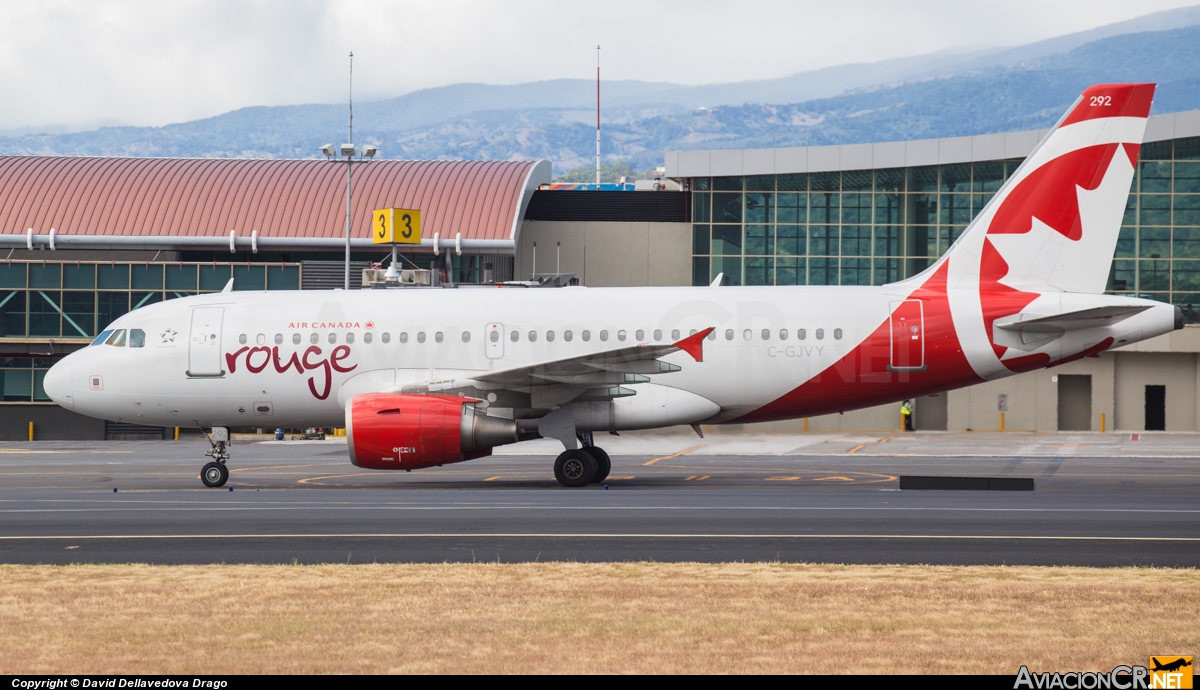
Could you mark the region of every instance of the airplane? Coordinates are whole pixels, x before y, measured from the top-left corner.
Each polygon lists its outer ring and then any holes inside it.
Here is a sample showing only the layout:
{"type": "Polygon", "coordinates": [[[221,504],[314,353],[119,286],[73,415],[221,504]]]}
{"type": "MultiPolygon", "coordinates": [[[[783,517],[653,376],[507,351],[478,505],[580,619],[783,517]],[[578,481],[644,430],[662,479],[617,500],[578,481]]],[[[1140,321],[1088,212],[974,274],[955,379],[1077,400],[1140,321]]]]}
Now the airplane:
{"type": "Polygon", "coordinates": [[[1155,671],[1176,672],[1187,666],[1192,666],[1192,662],[1190,661],[1190,657],[1177,657],[1174,661],[1164,664],[1156,657],[1152,657],[1153,667],[1150,671],[1155,671]]]}
{"type": "Polygon", "coordinates": [[[152,425],[201,428],[212,445],[200,477],[207,487],[227,482],[229,427],[345,427],[351,463],[364,469],[410,470],[487,457],[496,446],[542,437],[564,444],[553,471],[563,486],[580,487],[605,480],[612,463],[594,439],[597,432],[796,419],[895,402],[1074,361],[1182,328],[1182,311],[1171,305],[1127,295],[1103,295],[1155,87],[1147,84],[1099,84],[1086,89],[943,256],[914,277],[881,286],[720,286],[619,288],[487,286],[353,291],[225,292],[180,298],[144,307],[116,319],[88,346],[64,358],[45,375],[44,391],[61,406],[90,417],[152,425]]]}

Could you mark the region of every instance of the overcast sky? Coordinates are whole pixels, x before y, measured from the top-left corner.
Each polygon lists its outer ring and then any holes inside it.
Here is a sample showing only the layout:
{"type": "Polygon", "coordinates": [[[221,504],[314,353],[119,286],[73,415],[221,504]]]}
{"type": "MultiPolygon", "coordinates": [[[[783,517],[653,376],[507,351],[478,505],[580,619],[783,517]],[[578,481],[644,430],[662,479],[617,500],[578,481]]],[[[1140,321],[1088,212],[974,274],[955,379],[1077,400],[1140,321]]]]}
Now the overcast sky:
{"type": "Polygon", "coordinates": [[[611,0],[576,2],[541,0],[344,0],[112,0],[46,1],[0,2],[0,129],[110,123],[158,125],[214,115],[244,106],[345,101],[348,51],[355,51],[355,99],[382,99],[418,89],[467,81],[502,84],[567,77],[592,78],[595,67],[595,44],[602,44],[603,77],[696,84],[776,77],[848,62],[867,62],[969,45],[1015,45],[1104,25],[1160,10],[1195,4],[1196,0],[938,0],[740,1],[611,0]]]}

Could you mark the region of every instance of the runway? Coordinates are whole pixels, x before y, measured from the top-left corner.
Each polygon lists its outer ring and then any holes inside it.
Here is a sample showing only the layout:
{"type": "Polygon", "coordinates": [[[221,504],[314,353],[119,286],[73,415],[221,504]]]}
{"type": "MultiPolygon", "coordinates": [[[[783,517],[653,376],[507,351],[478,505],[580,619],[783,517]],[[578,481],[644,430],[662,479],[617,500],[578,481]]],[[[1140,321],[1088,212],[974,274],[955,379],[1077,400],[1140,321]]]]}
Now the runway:
{"type": "Polygon", "coordinates": [[[229,489],[205,489],[196,478],[207,445],[201,442],[40,442],[0,444],[0,563],[321,563],[487,561],[758,561],[874,563],[1200,566],[1200,463],[1189,455],[1194,436],[1143,437],[1133,449],[1117,435],[922,434],[896,438],[878,434],[807,436],[798,446],[781,437],[725,436],[705,444],[685,436],[610,439],[614,470],[605,484],[574,491],[557,486],[551,470],[553,448],[542,442],[505,449],[506,455],[409,473],[369,472],[350,466],[344,443],[235,443],[229,489]],[[1035,492],[899,491],[900,474],[1033,477],[1035,492]]]}

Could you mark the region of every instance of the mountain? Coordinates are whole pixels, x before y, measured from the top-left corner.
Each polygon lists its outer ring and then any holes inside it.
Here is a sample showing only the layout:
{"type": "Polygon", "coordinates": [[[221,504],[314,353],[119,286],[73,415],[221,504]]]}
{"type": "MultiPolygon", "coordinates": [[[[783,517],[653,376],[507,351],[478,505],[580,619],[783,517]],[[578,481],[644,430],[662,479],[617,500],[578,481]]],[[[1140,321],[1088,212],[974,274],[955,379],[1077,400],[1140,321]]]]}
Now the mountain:
{"type": "MultiPolygon", "coordinates": [[[[815,145],[967,135],[1050,126],[1084,86],[1101,81],[1158,81],[1154,113],[1200,108],[1200,6],[1152,14],[1129,21],[1014,48],[956,50],[866,64],[843,65],[775,79],[697,86],[631,81],[604,82],[603,155],[610,161],[623,160],[642,170],[661,164],[663,150],[815,145]]],[[[558,173],[594,161],[594,81],[564,79],[506,86],[458,84],[355,105],[355,139],[380,145],[386,158],[550,159],[558,173]]],[[[308,105],[244,108],[215,117],[160,127],[107,127],[85,132],[56,132],[0,137],[0,154],[311,158],[322,143],[341,143],[346,114],[345,105],[308,105]]]]}

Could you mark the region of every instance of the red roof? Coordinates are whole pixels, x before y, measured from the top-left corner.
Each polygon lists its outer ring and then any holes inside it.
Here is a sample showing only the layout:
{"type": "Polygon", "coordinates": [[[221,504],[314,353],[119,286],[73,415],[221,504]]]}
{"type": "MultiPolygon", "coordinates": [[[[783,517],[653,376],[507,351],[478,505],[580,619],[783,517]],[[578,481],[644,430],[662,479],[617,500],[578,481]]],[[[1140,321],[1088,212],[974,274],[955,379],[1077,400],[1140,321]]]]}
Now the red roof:
{"type": "MultiPolygon", "coordinates": [[[[228,237],[231,230],[245,238],[257,229],[259,238],[343,238],[345,231],[346,164],[321,160],[274,160],[0,156],[0,235],[24,234],[30,228],[39,236],[54,228],[59,235],[150,237],[228,237]]],[[[444,241],[461,232],[463,240],[513,240],[532,190],[549,179],[549,165],[544,162],[409,161],[374,161],[353,166],[352,237],[370,238],[370,214],[376,208],[413,208],[422,210],[422,237],[431,240],[436,232],[444,241]]]]}

